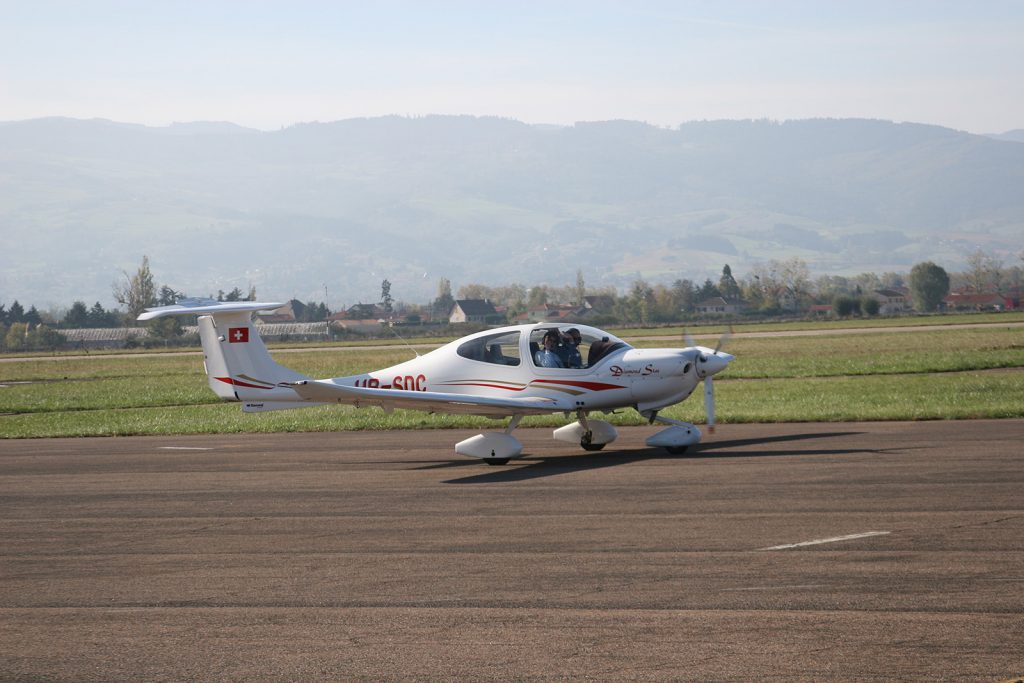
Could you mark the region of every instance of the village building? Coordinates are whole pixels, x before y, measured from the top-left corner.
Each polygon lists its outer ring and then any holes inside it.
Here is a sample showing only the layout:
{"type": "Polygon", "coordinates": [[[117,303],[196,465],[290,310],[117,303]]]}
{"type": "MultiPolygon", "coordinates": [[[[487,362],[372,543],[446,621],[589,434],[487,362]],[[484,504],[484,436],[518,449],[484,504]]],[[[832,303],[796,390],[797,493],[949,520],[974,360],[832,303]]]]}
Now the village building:
{"type": "Polygon", "coordinates": [[[1014,309],[1014,300],[1010,297],[995,293],[978,293],[971,291],[950,292],[942,301],[947,310],[976,311],[1001,311],[1014,309]]]}
{"type": "Polygon", "coordinates": [[[330,338],[329,323],[325,321],[320,322],[255,324],[257,329],[264,340],[279,341],[326,341],[330,338]]]}
{"type": "Polygon", "coordinates": [[[720,296],[710,298],[700,302],[695,305],[694,309],[697,314],[710,315],[736,315],[746,311],[747,303],[740,300],[728,299],[720,296]]]}
{"type": "Polygon", "coordinates": [[[352,320],[381,320],[387,317],[387,313],[382,306],[375,304],[368,304],[358,303],[345,310],[346,318],[352,320]]]}
{"type": "Polygon", "coordinates": [[[615,298],[610,295],[589,295],[583,297],[583,308],[592,314],[596,314],[603,315],[612,313],[615,305],[615,298]]]}
{"type": "Polygon", "coordinates": [[[148,329],[144,327],[122,327],[120,328],[81,328],[61,329],[57,331],[65,337],[67,346],[74,348],[124,348],[132,342],[148,339],[150,335],[148,329]]]}
{"type": "Polygon", "coordinates": [[[577,321],[592,315],[591,310],[579,306],[551,304],[543,304],[529,309],[515,318],[514,322],[518,323],[543,322],[549,322],[556,323],[577,321]]]}
{"type": "Polygon", "coordinates": [[[901,288],[899,289],[877,289],[870,295],[879,302],[879,314],[884,315],[897,315],[906,311],[910,308],[909,299],[909,291],[901,288]]]}
{"type": "Polygon", "coordinates": [[[259,312],[254,315],[254,321],[258,322],[273,323],[287,323],[296,321],[301,317],[306,307],[302,302],[295,299],[292,299],[283,306],[268,312],[259,312]]]}
{"type": "Polygon", "coordinates": [[[295,318],[291,312],[279,313],[272,312],[268,313],[256,313],[253,318],[255,322],[260,322],[268,324],[277,324],[294,322],[295,318]]]}
{"type": "Polygon", "coordinates": [[[448,319],[451,324],[470,323],[480,323],[487,324],[504,322],[504,317],[498,312],[490,301],[481,299],[464,299],[456,300],[448,319]]]}

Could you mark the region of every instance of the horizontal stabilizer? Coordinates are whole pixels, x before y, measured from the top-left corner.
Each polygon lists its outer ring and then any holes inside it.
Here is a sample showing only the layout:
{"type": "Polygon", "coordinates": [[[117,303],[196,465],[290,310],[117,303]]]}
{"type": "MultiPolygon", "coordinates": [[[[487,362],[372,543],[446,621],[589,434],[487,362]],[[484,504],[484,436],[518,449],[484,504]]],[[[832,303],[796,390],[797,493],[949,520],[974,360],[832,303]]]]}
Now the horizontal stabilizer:
{"type": "Polygon", "coordinates": [[[273,302],[230,301],[221,302],[211,299],[181,299],[176,304],[165,306],[149,308],[137,317],[140,322],[170,315],[215,315],[221,313],[251,312],[281,308],[285,303],[273,302]]]}

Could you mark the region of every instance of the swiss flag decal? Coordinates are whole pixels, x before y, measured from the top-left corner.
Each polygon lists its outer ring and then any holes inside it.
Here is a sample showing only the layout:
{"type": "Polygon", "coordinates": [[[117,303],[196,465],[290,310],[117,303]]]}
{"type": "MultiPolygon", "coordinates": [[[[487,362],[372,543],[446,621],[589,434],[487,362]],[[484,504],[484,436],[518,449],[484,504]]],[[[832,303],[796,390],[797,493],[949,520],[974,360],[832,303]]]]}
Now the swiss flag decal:
{"type": "Polygon", "coordinates": [[[247,327],[239,327],[235,328],[229,328],[228,339],[230,343],[247,343],[249,340],[249,331],[247,327]]]}

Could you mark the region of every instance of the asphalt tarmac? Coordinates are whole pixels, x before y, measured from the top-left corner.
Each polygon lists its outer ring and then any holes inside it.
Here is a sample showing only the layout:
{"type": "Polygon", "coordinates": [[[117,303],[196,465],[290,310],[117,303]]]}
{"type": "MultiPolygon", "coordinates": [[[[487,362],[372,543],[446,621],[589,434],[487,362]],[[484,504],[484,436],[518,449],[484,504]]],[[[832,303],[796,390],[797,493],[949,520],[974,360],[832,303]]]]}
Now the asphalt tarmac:
{"type": "Polygon", "coordinates": [[[454,455],[453,444],[473,432],[440,431],[0,441],[0,680],[609,680],[1006,680],[1024,673],[1024,420],[957,422],[729,425],[686,456],[671,456],[642,444],[656,428],[625,428],[619,441],[594,455],[551,440],[549,430],[516,430],[528,457],[497,468],[454,455]]]}

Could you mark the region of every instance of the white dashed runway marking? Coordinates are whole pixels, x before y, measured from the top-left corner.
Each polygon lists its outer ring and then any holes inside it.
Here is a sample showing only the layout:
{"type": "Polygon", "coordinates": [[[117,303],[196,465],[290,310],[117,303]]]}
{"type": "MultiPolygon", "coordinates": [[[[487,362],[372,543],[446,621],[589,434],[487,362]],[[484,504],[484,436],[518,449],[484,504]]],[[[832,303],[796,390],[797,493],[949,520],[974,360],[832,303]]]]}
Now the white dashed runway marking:
{"type": "Polygon", "coordinates": [[[779,545],[757,549],[761,551],[767,551],[782,550],[794,548],[825,544],[857,539],[890,534],[890,531],[870,531],[860,533],[828,538],[811,540],[797,543],[779,545]]]}

